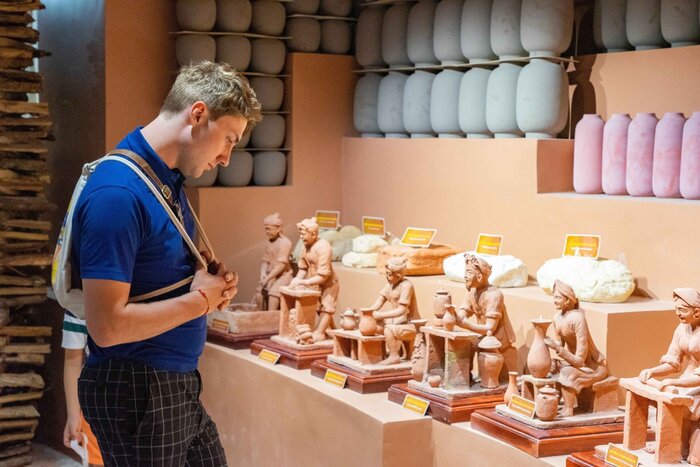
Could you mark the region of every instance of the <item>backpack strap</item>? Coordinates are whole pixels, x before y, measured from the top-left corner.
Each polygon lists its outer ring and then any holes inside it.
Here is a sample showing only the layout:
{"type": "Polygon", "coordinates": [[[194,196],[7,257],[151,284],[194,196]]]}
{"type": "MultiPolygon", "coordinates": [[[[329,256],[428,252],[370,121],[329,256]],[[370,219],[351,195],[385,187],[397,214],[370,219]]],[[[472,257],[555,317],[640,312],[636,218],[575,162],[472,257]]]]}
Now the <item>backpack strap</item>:
{"type": "MultiPolygon", "coordinates": [[[[99,161],[110,160],[118,161],[126,165],[136,173],[153,193],[166,212],[194,256],[203,267],[207,268],[207,262],[202,256],[185,229],[181,220],[174,214],[180,210],[173,198],[171,188],[162,183],[148,163],[139,155],[132,151],[124,149],[118,149],[110,152],[99,161]]],[[[128,302],[138,302],[165,294],[191,282],[194,276],[190,276],[178,282],[151,292],[130,298],[128,302]]],[[[187,199],[187,204],[199,234],[209,253],[214,257],[213,249],[204,231],[202,226],[191,205],[187,199]]]]}

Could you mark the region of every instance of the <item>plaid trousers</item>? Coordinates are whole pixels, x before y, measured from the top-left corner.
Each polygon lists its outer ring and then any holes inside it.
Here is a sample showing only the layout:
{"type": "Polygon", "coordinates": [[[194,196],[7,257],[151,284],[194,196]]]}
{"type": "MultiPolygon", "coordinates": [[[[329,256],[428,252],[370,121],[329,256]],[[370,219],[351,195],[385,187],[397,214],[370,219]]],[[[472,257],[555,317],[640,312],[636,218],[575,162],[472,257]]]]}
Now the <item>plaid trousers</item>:
{"type": "Polygon", "coordinates": [[[100,446],[105,466],[141,466],[178,467],[182,466],[222,467],[227,465],[223,448],[220,442],[216,426],[203,407],[199,399],[201,388],[201,379],[197,371],[185,373],[157,370],[140,363],[110,359],[95,367],[85,367],[82,371],[78,385],[79,402],[85,418],[92,428],[100,446]]]}

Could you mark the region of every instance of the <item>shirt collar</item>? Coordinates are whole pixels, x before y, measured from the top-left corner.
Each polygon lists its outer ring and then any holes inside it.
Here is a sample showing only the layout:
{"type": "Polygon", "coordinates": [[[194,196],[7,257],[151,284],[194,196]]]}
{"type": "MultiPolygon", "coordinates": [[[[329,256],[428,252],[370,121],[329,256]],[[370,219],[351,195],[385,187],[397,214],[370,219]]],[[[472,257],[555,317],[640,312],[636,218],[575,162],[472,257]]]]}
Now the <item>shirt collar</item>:
{"type": "Polygon", "coordinates": [[[163,183],[174,189],[176,193],[179,191],[185,178],[178,169],[170,169],[150,145],[142,135],[141,130],[143,127],[139,126],[125,137],[118,145],[117,148],[129,149],[140,155],[150,166],[161,181],[163,183]]]}

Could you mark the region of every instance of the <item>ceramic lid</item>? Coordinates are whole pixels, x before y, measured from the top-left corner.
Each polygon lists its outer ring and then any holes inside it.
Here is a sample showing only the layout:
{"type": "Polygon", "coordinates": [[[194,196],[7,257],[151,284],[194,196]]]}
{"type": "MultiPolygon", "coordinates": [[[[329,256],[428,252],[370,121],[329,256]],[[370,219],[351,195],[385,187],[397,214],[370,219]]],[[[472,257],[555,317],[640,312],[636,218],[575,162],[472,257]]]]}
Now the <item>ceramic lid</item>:
{"type": "Polygon", "coordinates": [[[546,395],[557,395],[558,397],[558,391],[554,388],[548,385],[538,391],[540,392],[539,393],[546,395]]]}
{"type": "Polygon", "coordinates": [[[499,349],[502,344],[497,338],[492,335],[491,331],[487,331],[487,336],[482,339],[478,344],[478,348],[484,350],[488,350],[499,349]]]}
{"type": "Polygon", "coordinates": [[[355,312],[353,309],[349,308],[344,311],[343,316],[353,317],[355,316],[355,312]]]}

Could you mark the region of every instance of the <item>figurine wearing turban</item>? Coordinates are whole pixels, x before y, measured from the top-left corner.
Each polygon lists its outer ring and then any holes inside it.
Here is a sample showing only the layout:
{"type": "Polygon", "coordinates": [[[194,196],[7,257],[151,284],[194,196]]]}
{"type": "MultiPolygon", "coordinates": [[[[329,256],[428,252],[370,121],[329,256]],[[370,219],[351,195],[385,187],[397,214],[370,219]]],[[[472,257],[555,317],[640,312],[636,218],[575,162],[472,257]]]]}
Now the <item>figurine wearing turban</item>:
{"type": "Polygon", "coordinates": [[[401,359],[400,351],[404,342],[406,350],[404,359],[410,359],[412,355],[412,348],[416,333],[415,326],[409,321],[420,318],[417,307],[417,303],[413,284],[405,278],[406,260],[401,257],[393,257],[386,263],[385,272],[387,282],[376,301],[372,306],[374,318],[383,324],[383,330],[389,354],[387,358],[379,363],[386,365],[400,363],[401,359]],[[388,302],[390,309],[380,311],[381,307],[388,302]]]}
{"type": "Polygon", "coordinates": [[[266,217],[263,222],[268,241],[262,259],[258,286],[256,290],[255,301],[258,309],[271,311],[280,309],[280,287],[288,285],[292,279],[292,269],[290,263],[290,257],[292,246],[291,241],[282,234],[282,219],[277,212],[266,217]]]}
{"type": "Polygon", "coordinates": [[[577,398],[582,389],[590,387],[595,383],[606,378],[609,374],[605,356],[597,349],[590,334],[584,312],[580,309],[578,300],[572,287],[562,281],[556,280],[553,289],[553,298],[555,307],[557,311],[553,319],[555,338],[545,338],[545,344],[555,352],[552,365],[552,374],[557,376],[558,381],[561,385],[563,404],[562,416],[572,416],[574,409],[577,405],[577,398]]]}

